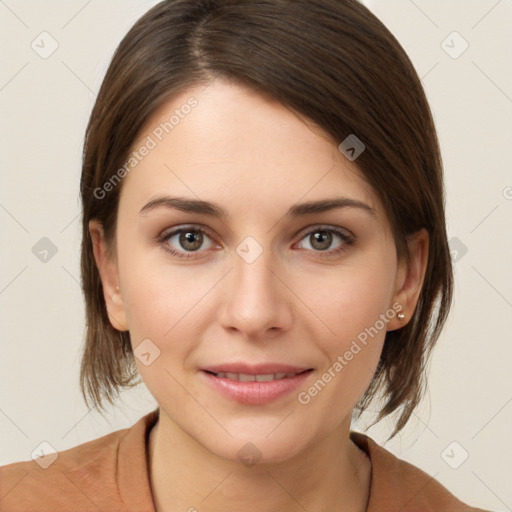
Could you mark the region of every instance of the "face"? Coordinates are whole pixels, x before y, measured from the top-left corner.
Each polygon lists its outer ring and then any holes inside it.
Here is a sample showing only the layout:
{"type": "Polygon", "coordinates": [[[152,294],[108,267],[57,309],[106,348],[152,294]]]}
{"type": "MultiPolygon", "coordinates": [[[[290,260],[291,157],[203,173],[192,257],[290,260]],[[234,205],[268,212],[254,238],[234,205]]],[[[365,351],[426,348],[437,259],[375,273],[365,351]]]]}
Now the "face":
{"type": "Polygon", "coordinates": [[[397,260],[395,246],[386,214],[374,191],[362,179],[357,169],[319,129],[308,124],[278,103],[242,86],[218,80],[206,87],[190,88],[163,105],[147,124],[133,148],[141,156],[123,179],[118,214],[115,261],[99,264],[112,323],[118,328],[129,330],[140,375],[160,406],[161,422],[178,429],[186,439],[226,459],[236,460],[248,449],[267,461],[283,461],[349,428],[352,409],[369,384],[379,360],[386,331],[400,327],[396,309],[410,307],[412,293],[406,270],[397,260]],[[335,208],[310,207],[313,202],[340,201],[335,208]]]}

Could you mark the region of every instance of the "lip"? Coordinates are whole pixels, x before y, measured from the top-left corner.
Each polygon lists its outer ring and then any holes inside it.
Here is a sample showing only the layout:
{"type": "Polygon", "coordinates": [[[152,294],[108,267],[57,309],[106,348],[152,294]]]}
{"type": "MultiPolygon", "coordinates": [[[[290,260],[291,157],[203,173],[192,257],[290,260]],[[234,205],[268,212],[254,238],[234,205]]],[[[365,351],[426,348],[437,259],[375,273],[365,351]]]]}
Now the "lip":
{"type": "Polygon", "coordinates": [[[271,363],[249,364],[239,362],[241,363],[228,363],[215,365],[202,368],[202,370],[214,373],[242,373],[252,375],[278,373],[299,373],[312,368],[306,367],[300,367],[277,363],[271,363]]]}
{"type": "Polygon", "coordinates": [[[290,393],[299,387],[312,373],[313,368],[291,366],[286,364],[268,363],[253,365],[242,363],[227,363],[211,366],[201,369],[200,374],[212,388],[228,399],[247,405],[262,405],[270,403],[290,393]],[[214,375],[219,374],[231,373],[253,375],[284,374],[294,373],[294,375],[275,379],[270,381],[240,381],[214,375]]]}

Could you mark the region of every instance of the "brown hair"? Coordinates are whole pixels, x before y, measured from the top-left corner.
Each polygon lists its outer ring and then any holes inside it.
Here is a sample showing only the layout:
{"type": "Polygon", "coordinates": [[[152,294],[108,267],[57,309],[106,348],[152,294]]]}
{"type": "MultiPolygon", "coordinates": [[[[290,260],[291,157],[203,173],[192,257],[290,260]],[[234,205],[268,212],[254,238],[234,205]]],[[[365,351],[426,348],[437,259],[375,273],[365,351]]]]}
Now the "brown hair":
{"type": "Polygon", "coordinates": [[[116,217],[121,185],[112,187],[104,198],[97,192],[122,166],[147,119],[170,97],[190,86],[206,83],[219,75],[276,98],[281,104],[319,125],[337,144],[353,133],[367,146],[356,162],[359,171],[381,199],[391,224],[398,256],[408,258],[406,238],[424,227],[431,237],[425,279],[413,317],[403,328],[387,332],[379,366],[356,411],[362,411],[380,391],[384,402],[377,421],[394,412],[400,412],[393,435],[403,428],[425,391],[425,365],[444,324],[451,304],[453,280],[445,223],[442,161],[431,112],[419,79],[406,53],[392,34],[366,7],[353,0],[169,0],[159,3],[138,20],[117,48],[101,87],[87,127],[84,147],[81,187],[83,233],[81,269],[86,308],[87,328],[81,365],[80,384],[85,401],[101,408],[104,397],[112,404],[120,389],[140,383],[128,333],[115,330],[109,322],[88,228],[90,219],[98,219],[103,225],[107,241],[115,242],[116,217]]]}

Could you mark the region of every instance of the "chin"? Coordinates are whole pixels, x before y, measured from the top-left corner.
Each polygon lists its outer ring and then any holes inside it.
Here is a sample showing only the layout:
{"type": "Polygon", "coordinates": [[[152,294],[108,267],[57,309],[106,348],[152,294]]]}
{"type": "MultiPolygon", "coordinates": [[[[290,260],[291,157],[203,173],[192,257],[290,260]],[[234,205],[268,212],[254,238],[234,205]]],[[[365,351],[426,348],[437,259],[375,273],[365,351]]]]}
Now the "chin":
{"type": "Polygon", "coordinates": [[[202,439],[196,438],[207,450],[222,458],[234,462],[240,462],[246,466],[251,467],[258,464],[278,464],[292,459],[303,452],[308,450],[309,446],[322,434],[312,426],[295,424],[287,419],[283,420],[284,416],[279,419],[251,420],[250,425],[244,420],[245,425],[241,425],[240,422],[233,423],[226,423],[226,428],[234,436],[223,435],[205,438],[203,433],[202,439]]]}
{"type": "Polygon", "coordinates": [[[205,446],[218,456],[232,462],[240,463],[247,467],[277,464],[289,461],[306,449],[306,445],[303,444],[303,440],[291,439],[287,443],[283,443],[281,439],[277,442],[272,442],[264,438],[251,440],[244,436],[244,438],[237,438],[222,446],[213,443],[211,447],[205,446]]]}

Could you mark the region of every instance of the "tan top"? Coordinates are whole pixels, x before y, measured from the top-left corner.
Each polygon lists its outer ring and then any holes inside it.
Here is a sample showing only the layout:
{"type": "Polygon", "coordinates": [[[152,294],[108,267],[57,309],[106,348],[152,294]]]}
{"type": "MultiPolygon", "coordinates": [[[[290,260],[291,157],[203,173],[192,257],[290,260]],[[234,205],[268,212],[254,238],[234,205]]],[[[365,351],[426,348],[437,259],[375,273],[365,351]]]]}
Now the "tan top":
{"type": "MultiPolygon", "coordinates": [[[[14,463],[0,467],[0,511],[5,512],[64,512],[68,511],[79,512],[154,512],[149,477],[147,452],[149,431],[158,419],[159,408],[143,417],[130,428],[120,430],[59,453],[57,459],[45,469],[33,460],[14,463]]],[[[350,432],[351,439],[370,457],[372,467],[370,497],[367,512],[485,512],[464,504],[447,491],[443,486],[423,471],[393,455],[363,433],[350,432]]]]}

